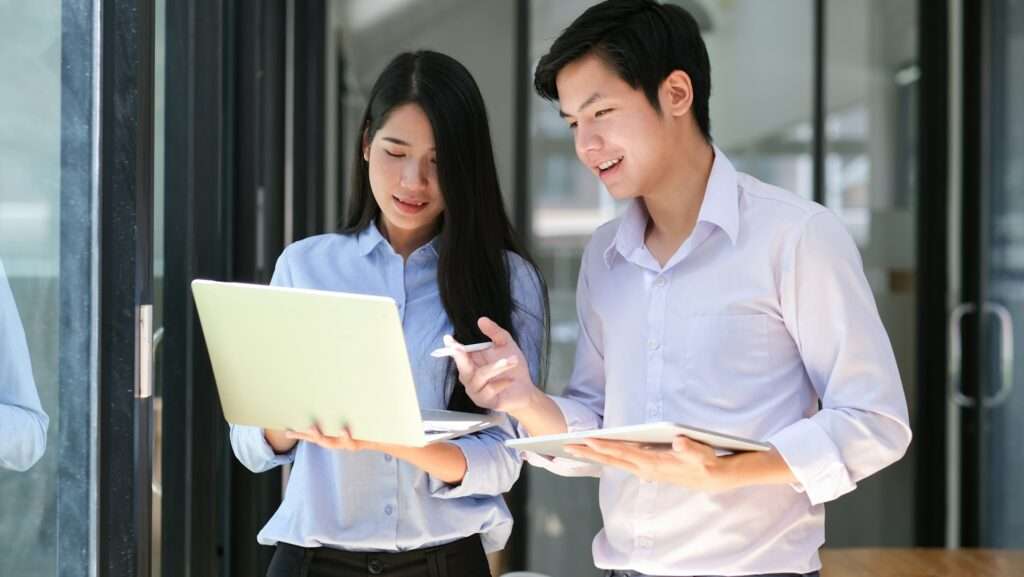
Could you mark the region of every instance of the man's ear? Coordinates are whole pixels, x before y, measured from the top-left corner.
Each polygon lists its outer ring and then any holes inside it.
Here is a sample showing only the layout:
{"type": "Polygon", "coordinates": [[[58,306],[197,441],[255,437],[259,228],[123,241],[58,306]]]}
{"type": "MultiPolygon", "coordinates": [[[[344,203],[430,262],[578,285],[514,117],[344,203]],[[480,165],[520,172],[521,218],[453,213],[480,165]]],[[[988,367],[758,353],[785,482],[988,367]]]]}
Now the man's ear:
{"type": "Polygon", "coordinates": [[[693,103],[693,89],[691,80],[688,74],[681,70],[675,70],[664,79],[659,90],[659,99],[662,110],[673,117],[682,117],[691,111],[693,103]]]}

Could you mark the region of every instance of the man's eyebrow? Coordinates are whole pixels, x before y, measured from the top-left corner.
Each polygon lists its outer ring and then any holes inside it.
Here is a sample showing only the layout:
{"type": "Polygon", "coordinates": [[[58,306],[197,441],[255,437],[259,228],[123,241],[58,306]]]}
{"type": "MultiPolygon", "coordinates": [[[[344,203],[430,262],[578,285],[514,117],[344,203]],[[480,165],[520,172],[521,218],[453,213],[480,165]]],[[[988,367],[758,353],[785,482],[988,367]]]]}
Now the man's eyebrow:
{"type": "MultiPolygon", "coordinates": [[[[591,96],[587,98],[579,108],[577,113],[582,112],[586,108],[602,98],[604,98],[602,94],[598,92],[594,92],[591,96]]],[[[560,109],[559,114],[561,118],[565,118],[571,116],[570,114],[560,109]]]]}

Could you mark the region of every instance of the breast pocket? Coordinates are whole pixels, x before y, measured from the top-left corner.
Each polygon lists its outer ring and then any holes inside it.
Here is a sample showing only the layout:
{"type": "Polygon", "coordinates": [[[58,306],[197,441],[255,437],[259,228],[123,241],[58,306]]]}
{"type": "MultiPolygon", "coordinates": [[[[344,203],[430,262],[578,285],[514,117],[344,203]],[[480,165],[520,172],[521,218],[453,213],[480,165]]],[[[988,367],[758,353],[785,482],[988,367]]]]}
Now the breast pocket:
{"type": "Polygon", "coordinates": [[[692,316],[679,319],[679,338],[684,344],[683,366],[679,367],[685,393],[690,400],[720,408],[736,410],[755,405],[769,392],[765,387],[769,387],[779,371],[779,351],[784,350],[790,339],[781,321],[764,314],[718,315],[692,316]]]}

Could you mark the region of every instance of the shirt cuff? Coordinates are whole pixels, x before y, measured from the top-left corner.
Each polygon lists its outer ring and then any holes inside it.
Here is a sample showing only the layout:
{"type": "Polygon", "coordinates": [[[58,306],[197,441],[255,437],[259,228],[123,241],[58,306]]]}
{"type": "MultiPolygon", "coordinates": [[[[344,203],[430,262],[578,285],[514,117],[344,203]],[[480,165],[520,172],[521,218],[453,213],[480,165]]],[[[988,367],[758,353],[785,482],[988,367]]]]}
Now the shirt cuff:
{"type": "Polygon", "coordinates": [[[428,475],[428,489],[432,497],[443,499],[452,499],[481,494],[485,493],[486,475],[481,469],[485,468],[480,465],[488,459],[488,451],[479,441],[470,436],[444,442],[455,446],[461,450],[466,461],[466,472],[461,482],[457,485],[453,485],[436,478],[432,475],[428,475]]]}
{"type": "Polygon", "coordinates": [[[767,440],[779,452],[798,482],[791,485],[795,490],[806,493],[812,505],[818,505],[835,499],[856,488],[835,444],[823,429],[811,419],[802,419],[777,432],[767,440]]]}
{"type": "MultiPolygon", "coordinates": [[[[527,462],[534,466],[545,469],[557,475],[567,477],[600,477],[601,469],[599,465],[568,459],[547,456],[523,450],[522,455],[527,462]]],[[[567,433],[596,429],[602,427],[602,420],[598,415],[578,401],[557,396],[547,395],[557,405],[566,421],[567,433]]],[[[530,436],[521,424],[517,424],[518,437],[525,438],[530,436]]]]}
{"type": "Polygon", "coordinates": [[[236,441],[236,455],[243,465],[256,473],[260,473],[281,465],[292,463],[298,443],[286,453],[277,455],[266,439],[262,428],[250,426],[232,426],[236,441]]]}

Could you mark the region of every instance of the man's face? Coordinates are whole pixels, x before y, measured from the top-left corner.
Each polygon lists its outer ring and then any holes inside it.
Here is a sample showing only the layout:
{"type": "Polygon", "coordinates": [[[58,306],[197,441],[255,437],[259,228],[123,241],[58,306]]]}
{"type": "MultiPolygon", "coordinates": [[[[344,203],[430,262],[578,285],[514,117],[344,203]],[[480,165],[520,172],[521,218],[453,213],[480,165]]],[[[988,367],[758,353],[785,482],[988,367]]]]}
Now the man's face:
{"type": "Polygon", "coordinates": [[[573,132],[576,153],[581,162],[599,177],[614,198],[623,199],[636,197],[649,193],[663,178],[669,167],[673,157],[678,158],[679,151],[673,151],[668,116],[656,111],[642,90],[633,88],[623,80],[598,56],[589,54],[565,66],[556,78],[561,114],[573,132]]]}

